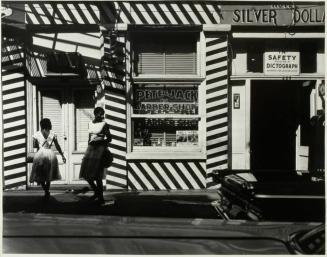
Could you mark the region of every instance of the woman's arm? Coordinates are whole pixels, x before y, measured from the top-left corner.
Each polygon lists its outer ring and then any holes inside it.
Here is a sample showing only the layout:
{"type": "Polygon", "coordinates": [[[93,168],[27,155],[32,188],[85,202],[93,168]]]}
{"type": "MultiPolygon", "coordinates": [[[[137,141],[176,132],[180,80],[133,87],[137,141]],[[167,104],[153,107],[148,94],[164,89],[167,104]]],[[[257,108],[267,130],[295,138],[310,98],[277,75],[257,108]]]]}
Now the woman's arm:
{"type": "Polygon", "coordinates": [[[62,150],[59,144],[56,136],[54,136],[53,140],[56,148],[59,152],[62,157],[63,162],[66,163],[66,159],[62,150]]]}
{"type": "Polygon", "coordinates": [[[39,149],[39,145],[38,142],[36,138],[33,138],[33,148],[36,148],[38,152],[39,149]]]}
{"type": "Polygon", "coordinates": [[[109,127],[109,124],[106,123],[104,127],[104,133],[106,137],[107,144],[109,144],[112,140],[112,138],[109,127]]]}

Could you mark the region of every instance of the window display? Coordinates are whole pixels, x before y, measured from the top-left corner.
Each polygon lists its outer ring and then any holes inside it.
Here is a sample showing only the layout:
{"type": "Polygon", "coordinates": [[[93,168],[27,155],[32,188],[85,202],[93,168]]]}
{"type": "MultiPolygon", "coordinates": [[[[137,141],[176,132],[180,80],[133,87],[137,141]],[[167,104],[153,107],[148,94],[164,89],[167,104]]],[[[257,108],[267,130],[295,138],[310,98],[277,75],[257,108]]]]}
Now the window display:
{"type": "Polygon", "coordinates": [[[162,147],[164,146],[169,147],[198,146],[198,119],[157,119],[139,118],[134,120],[134,146],[145,146],[162,147]]]}
{"type": "Polygon", "coordinates": [[[133,126],[133,147],[145,146],[159,147],[183,147],[198,146],[198,125],[199,121],[198,98],[198,87],[194,85],[154,85],[147,84],[143,85],[134,85],[133,95],[134,95],[132,120],[133,126]]]}

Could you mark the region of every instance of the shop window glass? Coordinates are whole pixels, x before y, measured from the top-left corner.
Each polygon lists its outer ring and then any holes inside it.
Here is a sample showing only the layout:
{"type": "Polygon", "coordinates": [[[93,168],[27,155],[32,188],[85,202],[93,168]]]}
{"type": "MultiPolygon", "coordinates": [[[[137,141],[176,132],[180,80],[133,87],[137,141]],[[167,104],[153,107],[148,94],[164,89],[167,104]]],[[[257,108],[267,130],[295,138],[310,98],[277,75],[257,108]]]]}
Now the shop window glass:
{"type": "Polygon", "coordinates": [[[139,33],[134,41],[134,59],[135,57],[134,67],[135,75],[139,75],[143,74],[147,75],[152,74],[162,75],[171,74],[197,74],[197,39],[196,35],[187,33],[178,34],[170,33],[169,34],[165,33],[139,33]]]}
{"type": "Polygon", "coordinates": [[[133,136],[132,143],[135,149],[139,147],[198,147],[199,143],[198,136],[199,125],[198,92],[198,86],[194,85],[157,85],[144,84],[133,86],[133,96],[134,94],[132,121],[133,136]]]}

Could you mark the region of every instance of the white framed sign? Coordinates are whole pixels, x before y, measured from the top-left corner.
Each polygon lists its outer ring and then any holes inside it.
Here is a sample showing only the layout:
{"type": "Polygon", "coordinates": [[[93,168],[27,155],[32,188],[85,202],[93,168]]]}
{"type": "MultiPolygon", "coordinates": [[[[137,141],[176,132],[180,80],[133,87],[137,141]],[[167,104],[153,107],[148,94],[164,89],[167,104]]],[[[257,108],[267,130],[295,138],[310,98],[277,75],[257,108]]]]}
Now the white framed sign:
{"type": "Polygon", "coordinates": [[[267,75],[280,75],[284,76],[299,75],[300,71],[300,56],[299,52],[291,52],[272,51],[268,52],[264,52],[264,74],[267,75]]]}

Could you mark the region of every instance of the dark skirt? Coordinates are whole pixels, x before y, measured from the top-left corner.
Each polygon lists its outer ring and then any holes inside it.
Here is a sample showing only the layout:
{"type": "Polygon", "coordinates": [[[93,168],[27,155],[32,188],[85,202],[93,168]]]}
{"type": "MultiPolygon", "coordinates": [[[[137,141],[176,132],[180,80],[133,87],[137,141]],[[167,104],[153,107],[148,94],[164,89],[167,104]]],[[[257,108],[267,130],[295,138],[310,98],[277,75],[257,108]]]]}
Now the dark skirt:
{"type": "Polygon", "coordinates": [[[106,147],[102,144],[89,144],[82,161],[79,177],[83,178],[86,180],[91,180],[104,179],[105,177],[104,169],[103,164],[103,155],[105,148],[106,147]]]}

